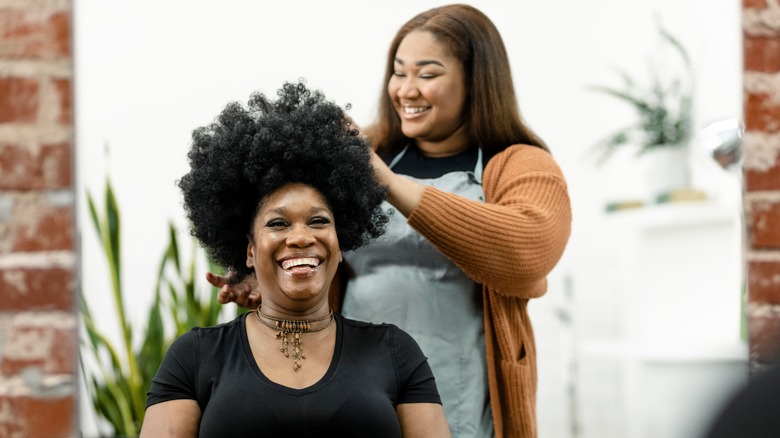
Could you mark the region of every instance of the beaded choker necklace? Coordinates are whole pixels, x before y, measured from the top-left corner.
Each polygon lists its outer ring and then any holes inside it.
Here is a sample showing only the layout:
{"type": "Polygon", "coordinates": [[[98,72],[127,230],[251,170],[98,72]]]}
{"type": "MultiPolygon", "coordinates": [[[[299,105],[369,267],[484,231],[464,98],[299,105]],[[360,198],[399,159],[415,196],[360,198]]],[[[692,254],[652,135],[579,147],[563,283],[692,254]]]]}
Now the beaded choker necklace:
{"type": "Polygon", "coordinates": [[[293,370],[297,372],[302,366],[301,361],[306,358],[302,348],[301,334],[306,333],[315,332],[323,330],[330,326],[335,320],[332,309],[326,316],[320,318],[307,320],[290,320],[277,318],[263,314],[258,307],[254,313],[258,321],[264,325],[277,331],[275,338],[281,340],[281,345],[280,350],[286,357],[290,358],[290,352],[287,334],[292,334],[292,354],[294,362],[293,366],[293,370]],[[317,327],[313,324],[327,320],[328,322],[317,327]]]}

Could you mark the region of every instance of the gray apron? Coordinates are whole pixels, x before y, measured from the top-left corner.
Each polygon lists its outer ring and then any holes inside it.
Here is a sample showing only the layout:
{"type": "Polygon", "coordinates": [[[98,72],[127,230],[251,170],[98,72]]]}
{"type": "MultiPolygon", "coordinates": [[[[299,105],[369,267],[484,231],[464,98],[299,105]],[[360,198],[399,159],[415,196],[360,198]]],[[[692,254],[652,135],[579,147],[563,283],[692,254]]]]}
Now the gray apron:
{"type": "MultiPolygon", "coordinates": [[[[455,438],[493,437],[493,428],[489,403],[481,286],[470,279],[455,265],[408,225],[406,218],[385,201],[382,208],[392,212],[386,234],[370,244],[351,252],[344,253],[344,258],[356,275],[348,281],[342,311],[345,316],[354,319],[380,323],[393,323],[408,333],[417,341],[426,356],[432,369],[451,431],[455,438]]],[[[482,151],[479,150],[477,164],[473,172],[452,172],[435,179],[419,179],[404,176],[421,184],[430,186],[474,200],[485,202],[482,187],[482,151]]],[[[390,163],[391,170],[405,152],[405,148],[390,163]]],[[[456,210],[447,214],[459,214],[456,210]]]]}

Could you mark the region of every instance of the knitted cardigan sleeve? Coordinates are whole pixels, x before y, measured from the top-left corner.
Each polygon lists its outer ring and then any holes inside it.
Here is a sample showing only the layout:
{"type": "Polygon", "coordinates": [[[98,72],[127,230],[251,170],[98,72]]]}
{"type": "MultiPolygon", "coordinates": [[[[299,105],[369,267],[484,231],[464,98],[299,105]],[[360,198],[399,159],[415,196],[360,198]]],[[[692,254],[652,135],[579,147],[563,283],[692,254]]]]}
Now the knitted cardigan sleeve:
{"type": "Polygon", "coordinates": [[[527,298],[539,296],[546,291],[546,277],[561,257],[569,237],[571,226],[571,209],[565,180],[559,167],[548,152],[536,147],[525,145],[515,145],[494,156],[486,166],[483,177],[483,188],[487,203],[474,201],[427,186],[420,202],[408,217],[408,223],[469,276],[479,283],[503,294],[527,298]]]}

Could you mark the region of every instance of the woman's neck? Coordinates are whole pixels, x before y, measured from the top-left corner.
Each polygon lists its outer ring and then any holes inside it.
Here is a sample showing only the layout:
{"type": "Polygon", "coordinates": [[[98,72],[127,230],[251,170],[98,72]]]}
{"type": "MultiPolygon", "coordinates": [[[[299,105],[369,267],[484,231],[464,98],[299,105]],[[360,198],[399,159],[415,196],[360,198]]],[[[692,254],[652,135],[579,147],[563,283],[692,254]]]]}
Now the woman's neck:
{"type": "Polygon", "coordinates": [[[445,139],[432,141],[420,139],[414,139],[416,145],[423,155],[433,158],[441,158],[459,154],[468,148],[470,143],[466,124],[463,124],[454,132],[445,139]]]}
{"type": "Polygon", "coordinates": [[[330,306],[326,300],[308,309],[291,309],[278,305],[270,303],[266,303],[266,300],[262,300],[260,308],[260,312],[265,315],[280,319],[295,320],[308,320],[315,319],[327,316],[330,312],[330,306]]]}

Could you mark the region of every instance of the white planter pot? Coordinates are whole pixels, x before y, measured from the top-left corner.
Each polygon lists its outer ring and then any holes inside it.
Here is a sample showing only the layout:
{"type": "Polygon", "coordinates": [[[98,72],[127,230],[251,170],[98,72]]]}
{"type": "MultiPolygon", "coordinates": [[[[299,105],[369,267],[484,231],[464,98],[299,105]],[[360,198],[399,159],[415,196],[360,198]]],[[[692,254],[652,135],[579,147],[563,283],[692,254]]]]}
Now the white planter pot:
{"type": "Polygon", "coordinates": [[[688,145],[672,145],[668,146],[657,147],[645,153],[639,157],[643,164],[648,198],[654,201],[658,196],[667,194],[675,190],[690,188],[690,170],[689,149],[688,145]]]}

